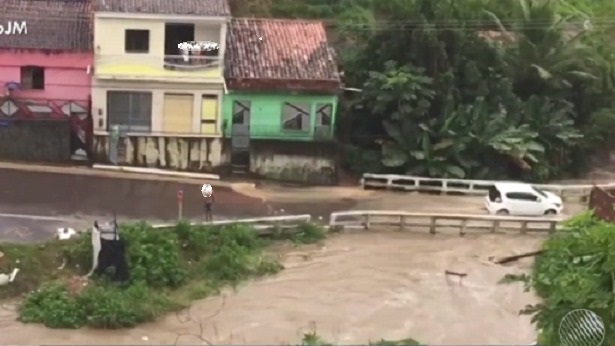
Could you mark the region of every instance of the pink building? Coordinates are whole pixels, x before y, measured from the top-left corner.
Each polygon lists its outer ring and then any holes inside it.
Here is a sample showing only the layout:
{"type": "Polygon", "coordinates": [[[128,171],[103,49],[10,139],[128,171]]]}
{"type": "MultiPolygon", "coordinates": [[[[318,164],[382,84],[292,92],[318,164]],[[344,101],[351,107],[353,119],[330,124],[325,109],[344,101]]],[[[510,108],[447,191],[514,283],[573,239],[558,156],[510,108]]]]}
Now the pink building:
{"type": "Polygon", "coordinates": [[[2,0],[2,10],[0,14],[0,25],[4,31],[0,34],[0,121],[27,119],[31,120],[44,119],[64,120],[71,123],[70,143],[72,152],[80,148],[88,152],[89,137],[91,80],[90,75],[93,61],[91,1],[87,0],[2,0]]]}

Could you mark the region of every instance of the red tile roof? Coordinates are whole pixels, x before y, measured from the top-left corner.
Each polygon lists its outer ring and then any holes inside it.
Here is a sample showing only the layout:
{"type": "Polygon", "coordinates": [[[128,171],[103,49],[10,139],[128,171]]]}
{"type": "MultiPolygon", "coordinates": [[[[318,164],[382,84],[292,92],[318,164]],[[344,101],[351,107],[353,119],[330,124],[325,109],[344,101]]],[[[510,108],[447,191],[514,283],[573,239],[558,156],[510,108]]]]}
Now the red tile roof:
{"type": "Polygon", "coordinates": [[[0,0],[0,24],[5,26],[8,21],[26,22],[27,34],[0,35],[0,48],[53,50],[62,51],[90,51],[92,47],[92,33],[91,2],[87,0],[0,0]]]}
{"type": "Polygon", "coordinates": [[[225,58],[225,77],[230,90],[258,90],[337,91],[341,83],[334,52],[328,43],[324,26],[321,22],[298,20],[259,19],[238,18],[232,20],[228,28],[225,58]]]}

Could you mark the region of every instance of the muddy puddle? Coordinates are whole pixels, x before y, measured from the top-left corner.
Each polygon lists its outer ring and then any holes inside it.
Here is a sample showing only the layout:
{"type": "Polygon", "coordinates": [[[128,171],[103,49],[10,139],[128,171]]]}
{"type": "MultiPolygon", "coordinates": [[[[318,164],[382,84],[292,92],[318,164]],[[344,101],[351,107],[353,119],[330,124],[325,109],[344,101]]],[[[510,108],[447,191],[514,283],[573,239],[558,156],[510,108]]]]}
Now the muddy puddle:
{"type": "Polygon", "coordinates": [[[356,344],[379,339],[399,339],[411,337],[428,344],[531,344],[536,334],[528,318],[517,314],[524,305],[535,302],[535,297],[523,291],[521,285],[500,285],[496,283],[506,274],[527,271],[532,263],[523,261],[508,267],[495,266],[488,261],[489,256],[503,256],[530,251],[538,247],[542,239],[538,236],[504,235],[467,236],[463,238],[391,232],[360,232],[332,237],[325,246],[285,249],[285,270],[276,276],[243,285],[234,292],[228,291],[221,296],[199,301],[188,311],[166,317],[157,322],[129,330],[112,331],[76,330],[52,330],[36,325],[24,325],[15,321],[16,313],[9,305],[0,310],[0,341],[5,344],[122,345],[176,344],[180,345],[237,344],[258,345],[299,343],[303,333],[315,331],[326,340],[339,344],[356,344]],[[458,277],[446,277],[445,269],[468,274],[460,283],[458,277]]]}

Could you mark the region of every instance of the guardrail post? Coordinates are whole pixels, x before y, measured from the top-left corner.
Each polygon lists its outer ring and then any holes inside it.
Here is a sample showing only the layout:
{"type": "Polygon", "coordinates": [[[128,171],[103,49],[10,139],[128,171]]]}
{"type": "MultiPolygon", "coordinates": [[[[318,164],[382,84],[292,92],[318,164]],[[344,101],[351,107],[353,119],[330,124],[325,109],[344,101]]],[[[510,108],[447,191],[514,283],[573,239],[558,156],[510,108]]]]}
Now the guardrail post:
{"type": "Polygon", "coordinates": [[[521,222],[521,226],[520,230],[521,234],[523,234],[527,233],[527,226],[528,222],[527,221],[523,221],[521,222]]]}
{"type": "Polygon", "coordinates": [[[492,233],[495,233],[499,231],[500,221],[498,220],[494,220],[493,222],[492,233]]]}
{"type": "Polygon", "coordinates": [[[436,234],[436,217],[432,216],[430,218],[430,226],[429,230],[430,234],[436,234]]]}
{"type": "Polygon", "coordinates": [[[467,219],[463,220],[462,220],[460,228],[460,233],[459,231],[460,236],[464,236],[466,233],[467,219]]]}
{"type": "Polygon", "coordinates": [[[557,229],[557,222],[555,221],[551,221],[549,231],[550,235],[551,234],[555,233],[557,229]]]}
{"type": "Polygon", "coordinates": [[[370,216],[367,212],[364,216],[364,229],[367,230],[370,228],[370,216]]]}
{"type": "Polygon", "coordinates": [[[399,219],[400,225],[400,230],[404,230],[405,229],[405,225],[406,217],[404,215],[400,215],[400,221],[399,219]]]}

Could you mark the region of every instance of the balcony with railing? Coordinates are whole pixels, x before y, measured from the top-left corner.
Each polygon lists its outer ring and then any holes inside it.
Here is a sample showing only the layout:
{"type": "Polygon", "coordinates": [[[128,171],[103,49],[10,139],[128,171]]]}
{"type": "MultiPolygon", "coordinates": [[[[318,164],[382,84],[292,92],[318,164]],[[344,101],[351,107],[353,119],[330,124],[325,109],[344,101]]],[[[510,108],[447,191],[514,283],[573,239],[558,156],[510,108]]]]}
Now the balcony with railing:
{"type": "Polygon", "coordinates": [[[191,72],[207,70],[214,68],[219,68],[221,63],[220,59],[216,56],[181,55],[166,55],[164,58],[164,69],[171,71],[180,71],[191,72]]]}
{"type": "Polygon", "coordinates": [[[96,78],[103,79],[129,79],[181,81],[185,82],[191,80],[198,82],[202,81],[221,80],[222,76],[222,67],[221,60],[218,56],[166,55],[135,54],[107,55],[97,54],[95,57],[95,65],[94,74],[96,78]]]}

